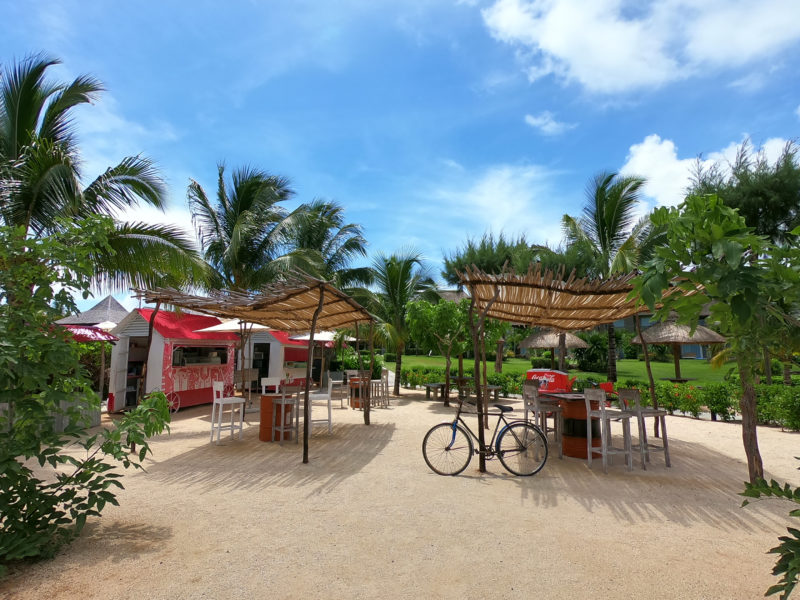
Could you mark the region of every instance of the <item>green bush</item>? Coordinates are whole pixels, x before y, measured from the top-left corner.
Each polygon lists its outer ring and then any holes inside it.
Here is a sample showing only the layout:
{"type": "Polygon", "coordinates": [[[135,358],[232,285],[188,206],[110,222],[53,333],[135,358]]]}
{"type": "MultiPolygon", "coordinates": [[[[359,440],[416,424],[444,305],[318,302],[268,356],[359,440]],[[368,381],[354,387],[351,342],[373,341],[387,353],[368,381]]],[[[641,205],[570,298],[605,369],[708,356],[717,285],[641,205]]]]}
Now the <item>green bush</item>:
{"type": "Polygon", "coordinates": [[[386,363],[392,363],[396,362],[396,355],[397,354],[388,352],[384,354],[384,359],[386,363]]]}
{"type": "Polygon", "coordinates": [[[551,358],[547,357],[531,357],[531,364],[532,368],[550,368],[552,363],[551,362],[551,358]]]}
{"type": "Polygon", "coordinates": [[[607,371],[608,367],[608,336],[606,332],[591,331],[593,332],[584,333],[579,336],[587,342],[588,348],[577,348],[573,351],[577,360],[579,370],[584,371],[602,373],[607,371]]]}
{"type": "Polygon", "coordinates": [[[773,385],[756,385],[757,411],[758,423],[778,425],[784,428],[800,431],[800,387],[773,384],[773,385]]]}
{"type": "Polygon", "coordinates": [[[730,385],[723,383],[713,383],[705,385],[700,392],[703,403],[712,414],[712,419],[715,415],[725,421],[729,421],[733,418],[738,408],[738,398],[736,398],[734,391],[730,385]]]}

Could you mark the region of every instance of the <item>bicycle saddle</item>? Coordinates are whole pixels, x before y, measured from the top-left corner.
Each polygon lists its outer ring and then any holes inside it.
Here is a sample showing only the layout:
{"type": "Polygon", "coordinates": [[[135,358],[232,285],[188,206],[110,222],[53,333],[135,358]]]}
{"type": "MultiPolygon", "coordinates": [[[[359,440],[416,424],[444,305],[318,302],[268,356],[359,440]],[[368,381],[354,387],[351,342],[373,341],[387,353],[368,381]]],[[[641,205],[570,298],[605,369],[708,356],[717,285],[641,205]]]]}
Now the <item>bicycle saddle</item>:
{"type": "Polygon", "coordinates": [[[505,405],[495,404],[490,405],[494,408],[498,409],[501,413],[512,412],[513,408],[509,406],[505,405]]]}

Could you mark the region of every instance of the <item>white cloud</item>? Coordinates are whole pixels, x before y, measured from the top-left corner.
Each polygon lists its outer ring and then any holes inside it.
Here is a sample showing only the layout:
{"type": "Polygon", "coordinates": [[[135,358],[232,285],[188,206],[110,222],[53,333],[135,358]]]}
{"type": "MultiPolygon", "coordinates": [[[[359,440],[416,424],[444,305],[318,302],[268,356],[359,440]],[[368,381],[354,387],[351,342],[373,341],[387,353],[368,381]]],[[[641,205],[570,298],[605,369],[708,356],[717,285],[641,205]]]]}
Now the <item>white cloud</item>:
{"type": "Polygon", "coordinates": [[[482,12],[483,19],[493,38],[516,47],[531,80],[550,75],[578,83],[591,92],[614,93],[653,87],[689,77],[709,68],[720,69],[739,67],[773,56],[800,40],[800,4],[795,0],[766,0],[756,3],[740,0],[709,0],[701,4],[690,0],[665,0],[634,3],[617,0],[498,0],[482,12]]]}
{"type": "Polygon", "coordinates": [[[526,115],[524,119],[527,124],[534,128],[539,130],[543,135],[552,136],[560,135],[566,131],[576,128],[577,124],[557,121],[552,113],[548,111],[544,111],[536,116],[530,115],[526,115]]]}
{"type": "Polygon", "coordinates": [[[800,107],[799,105],[795,111],[796,116],[800,119],[800,107]]]}
{"type": "MultiPolygon", "coordinates": [[[[654,133],[646,137],[642,142],[631,146],[625,163],[620,170],[622,174],[643,176],[646,180],[643,192],[658,206],[676,206],[684,200],[697,157],[679,158],[677,147],[672,140],[662,138],[654,133]]],[[[720,150],[708,153],[702,163],[705,168],[716,162],[725,170],[727,165],[735,160],[736,154],[743,141],[732,142],[720,150]]],[[[770,163],[774,163],[785,147],[787,140],[779,138],[771,138],[762,144],[760,149],[770,163]]]]}
{"type": "Polygon", "coordinates": [[[97,103],[76,107],[77,124],[76,129],[79,134],[79,145],[81,156],[81,174],[87,184],[102,173],[109,167],[117,164],[125,157],[140,154],[145,147],[173,142],[179,139],[179,135],[170,123],[156,120],[146,125],[125,118],[122,110],[112,95],[105,92],[97,103]]]}
{"type": "Polygon", "coordinates": [[[641,143],[632,145],[629,150],[626,162],[619,172],[628,175],[637,175],[647,178],[643,191],[645,195],[655,200],[656,204],[660,206],[675,206],[681,203],[685,197],[685,192],[689,184],[690,172],[695,159],[691,158],[678,159],[677,147],[671,140],[663,139],[655,133],[646,137],[641,143]]]}
{"type": "Polygon", "coordinates": [[[472,175],[449,178],[436,184],[424,194],[430,201],[429,210],[437,212],[437,218],[417,218],[420,227],[431,227],[431,235],[439,240],[443,237],[460,240],[481,235],[485,232],[503,233],[512,237],[524,234],[529,241],[556,244],[561,240],[561,218],[564,212],[564,204],[552,202],[555,195],[553,181],[557,174],[541,166],[500,164],[490,166],[479,172],[467,171],[472,175]],[[441,219],[442,214],[448,215],[446,220],[441,219]]]}

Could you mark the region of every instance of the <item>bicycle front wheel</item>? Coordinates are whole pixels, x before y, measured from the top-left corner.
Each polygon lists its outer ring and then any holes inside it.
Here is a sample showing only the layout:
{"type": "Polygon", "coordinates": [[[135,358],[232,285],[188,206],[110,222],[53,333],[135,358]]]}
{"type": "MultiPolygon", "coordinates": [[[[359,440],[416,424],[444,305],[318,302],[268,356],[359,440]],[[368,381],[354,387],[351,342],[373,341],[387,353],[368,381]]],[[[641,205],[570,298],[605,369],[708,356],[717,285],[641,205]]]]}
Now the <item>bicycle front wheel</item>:
{"type": "Polygon", "coordinates": [[[517,422],[510,425],[501,432],[497,442],[497,454],[504,467],[510,472],[519,476],[531,476],[539,472],[545,465],[548,454],[547,440],[540,430],[527,422],[517,422]]]}
{"type": "Polygon", "coordinates": [[[473,445],[470,436],[460,425],[453,423],[442,423],[431,428],[425,436],[422,445],[423,456],[427,465],[437,474],[447,476],[455,476],[464,470],[470,462],[473,452],[473,445]]]}

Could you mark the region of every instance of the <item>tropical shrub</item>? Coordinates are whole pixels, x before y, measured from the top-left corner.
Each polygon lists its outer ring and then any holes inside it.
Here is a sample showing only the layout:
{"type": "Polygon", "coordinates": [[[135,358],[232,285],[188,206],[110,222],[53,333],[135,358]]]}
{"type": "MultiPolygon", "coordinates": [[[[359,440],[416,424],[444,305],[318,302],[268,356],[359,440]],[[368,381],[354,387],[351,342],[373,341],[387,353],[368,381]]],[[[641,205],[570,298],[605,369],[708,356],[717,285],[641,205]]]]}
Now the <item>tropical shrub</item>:
{"type": "Polygon", "coordinates": [[[578,335],[588,344],[588,348],[577,348],[573,350],[576,358],[579,370],[600,373],[605,373],[608,368],[608,333],[594,331],[586,333],[582,333],[578,335]]]}
{"type": "Polygon", "coordinates": [[[718,417],[724,421],[728,421],[732,420],[738,407],[738,398],[735,397],[735,389],[732,389],[730,385],[723,383],[711,383],[706,385],[699,392],[703,403],[708,409],[713,418],[718,417]]]}
{"type": "Polygon", "coordinates": [[[80,533],[88,516],[99,516],[107,503],[117,504],[112,487],[123,488],[115,465],[139,468],[150,450],[147,439],[167,429],[170,417],[166,398],[162,392],[147,397],[140,406],[116,422],[114,427],[93,433],[89,431],[89,416],[101,404],[80,361],[80,347],[64,329],[51,324],[65,312],[75,312],[73,293],[87,297],[92,270],[92,253],[110,251],[105,243],[112,224],[109,219],[88,219],[80,228],[65,223],[62,231],[52,236],[31,240],[22,228],[0,227],[0,432],[0,474],[0,576],[9,561],[49,557],[80,533]],[[56,431],[55,420],[60,415],[66,424],[63,431],[56,431]],[[133,443],[139,446],[138,454],[129,453],[133,443]],[[30,468],[38,462],[37,473],[30,468]]]}

